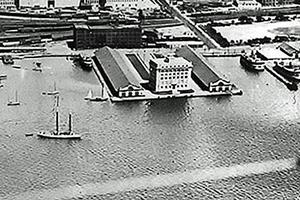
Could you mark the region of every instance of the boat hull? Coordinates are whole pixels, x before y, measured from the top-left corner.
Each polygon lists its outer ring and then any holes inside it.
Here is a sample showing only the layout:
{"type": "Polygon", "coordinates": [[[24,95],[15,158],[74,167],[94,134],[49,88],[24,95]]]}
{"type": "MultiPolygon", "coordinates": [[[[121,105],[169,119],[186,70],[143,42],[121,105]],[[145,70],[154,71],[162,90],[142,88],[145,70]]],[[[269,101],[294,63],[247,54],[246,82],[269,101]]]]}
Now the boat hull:
{"type": "Polygon", "coordinates": [[[240,58],[240,62],[242,66],[251,70],[258,71],[264,71],[264,64],[263,62],[259,63],[253,62],[248,59],[247,56],[241,56],[240,58]]]}
{"type": "Polygon", "coordinates": [[[77,134],[57,134],[57,135],[50,132],[41,132],[37,133],[37,137],[38,136],[42,138],[55,139],[81,139],[81,135],[77,134]]]}
{"type": "Polygon", "coordinates": [[[296,74],[294,74],[290,73],[283,68],[283,67],[276,66],[272,68],[274,69],[274,70],[286,78],[290,80],[291,80],[295,81],[300,82],[300,73],[296,74]]]}

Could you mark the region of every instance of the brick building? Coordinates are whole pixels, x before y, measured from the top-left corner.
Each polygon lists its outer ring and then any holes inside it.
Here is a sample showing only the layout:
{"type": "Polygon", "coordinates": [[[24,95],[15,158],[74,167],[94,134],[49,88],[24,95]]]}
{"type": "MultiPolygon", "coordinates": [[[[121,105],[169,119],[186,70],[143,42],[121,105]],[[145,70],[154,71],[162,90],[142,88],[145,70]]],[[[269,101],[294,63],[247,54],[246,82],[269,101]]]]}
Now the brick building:
{"type": "Polygon", "coordinates": [[[96,25],[92,26],[88,25],[74,25],[73,35],[74,41],[74,48],[76,49],[97,48],[105,46],[113,47],[118,48],[137,48],[141,47],[142,43],[142,31],[140,27],[135,25],[120,26],[108,25],[96,25]]]}

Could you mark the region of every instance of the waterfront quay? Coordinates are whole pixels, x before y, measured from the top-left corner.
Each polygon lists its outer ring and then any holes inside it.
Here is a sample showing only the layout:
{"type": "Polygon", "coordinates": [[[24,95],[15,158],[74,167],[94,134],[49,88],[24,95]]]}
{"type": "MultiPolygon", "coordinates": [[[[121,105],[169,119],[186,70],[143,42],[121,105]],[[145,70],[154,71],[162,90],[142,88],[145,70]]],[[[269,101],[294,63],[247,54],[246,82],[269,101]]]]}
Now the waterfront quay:
{"type": "MultiPolygon", "coordinates": [[[[152,55],[156,54],[161,55],[158,50],[123,50],[119,51],[105,47],[95,51],[94,62],[94,70],[100,82],[104,82],[108,89],[112,101],[129,101],[144,100],[157,99],[191,97],[203,97],[229,95],[241,95],[242,91],[229,81],[212,70],[212,66],[209,65],[203,56],[196,54],[190,47],[183,47],[184,51],[176,55],[181,56],[193,64],[193,68],[191,79],[190,89],[180,91],[180,89],[176,91],[179,85],[169,86],[160,86],[163,88],[167,87],[174,88],[161,92],[151,91],[149,85],[151,84],[149,64],[150,60],[155,60],[152,55]]],[[[174,75],[169,77],[159,77],[153,80],[157,82],[159,78],[166,83],[171,81],[174,82],[175,73],[171,71],[169,74],[174,75]]],[[[168,60],[164,64],[168,67],[168,60]]],[[[171,59],[173,57],[164,57],[167,59],[171,59]]],[[[178,71],[177,73],[178,78],[180,77],[178,71]]]]}

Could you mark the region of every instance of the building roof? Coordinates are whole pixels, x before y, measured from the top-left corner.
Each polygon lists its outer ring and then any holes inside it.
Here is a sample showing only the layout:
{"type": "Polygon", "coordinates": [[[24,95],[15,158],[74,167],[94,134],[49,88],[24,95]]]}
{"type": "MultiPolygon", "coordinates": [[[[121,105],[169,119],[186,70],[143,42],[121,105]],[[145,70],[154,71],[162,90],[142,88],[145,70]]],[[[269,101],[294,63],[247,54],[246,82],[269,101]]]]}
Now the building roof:
{"type": "Polygon", "coordinates": [[[209,84],[213,82],[215,82],[219,80],[225,80],[221,78],[220,77],[216,72],[215,72],[211,69],[208,63],[205,58],[201,55],[196,53],[193,49],[187,46],[184,46],[176,51],[176,55],[181,56],[187,60],[193,63],[193,74],[200,79],[201,82],[207,87],[209,87],[209,84]]]}
{"type": "Polygon", "coordinates": [[[261,54],[261,55],[267,59],[286,59],[291,58],[291,57],[284,53],[280,50],[275,48],[264,48],[257,51],[257,52],[261,54]]]}
{"type": "Polygon", "coordinates": [[[96,51],[95,52],[95,56],[97,60],[100,64],[102,68],[110,80],[111,83],[115,90],[116,91],[121,88],[131,85],[133,86],[140,87],[140,86],[137,80],[130,71],[128,67],[124,66],[125,61],[123,59],[118,51],[105,46],[106,47],[101,48],[96,51]]]}
{"type": "Polygon", "coordinates": [[[299,50],[292,46],[287,43],[283,42],[285,43],[280,44],[277,48],[281,49],[281,50],[289,55],[293,55],[295,53],[299,53],[299,50]]]}
{"type": "Polygon", "coordinates": [[[151,60],[158,65],[157,68],[162,68],[162,66],[172,66],[172,68],[176,67],[176,66],[180,67],[185,66],[183,67],[187,66],[189,67],[193,64],[182,57],[164,57],[162,58],[152,58],[151,60]]]}
{"type": "Polygon", "coordinates": [[[112,25],[93,25],[79,24],[75,24],[74,27],[76,29],[82,29],[95,30],[99,30],[116,29],[128,29],[126,28],[134,29],[132,28],[140,29],[138,25],[118,25],[120,26],[112,25]]]}

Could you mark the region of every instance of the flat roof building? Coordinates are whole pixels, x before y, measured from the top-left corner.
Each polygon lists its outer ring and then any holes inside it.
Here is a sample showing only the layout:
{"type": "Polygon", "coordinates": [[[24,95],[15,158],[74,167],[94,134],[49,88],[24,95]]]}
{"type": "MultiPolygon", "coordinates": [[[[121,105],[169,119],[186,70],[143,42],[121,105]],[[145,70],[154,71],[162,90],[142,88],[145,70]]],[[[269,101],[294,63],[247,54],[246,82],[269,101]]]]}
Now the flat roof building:
{"type": "Polygon", "coordinates": [[[15,8],[16,8],[15,1],[16,0],[0,0],[0,8],[6,9],[15,8]]]}
{"type": "Polygon", "coordinates": [[[144,96],[144,91],[137,80],[132,73],[124,63],[125,63],[120,53],[116,50],[110,48],[106,46],[95,51],[93,59],[94,59],[95,63],[102,75],[107,85],[114,96],[121,97],[129,97],[144,96]]]}
{"type": "Polygon", "coordinates": [[[155,92],[163,92],[178,93],[191,90],[191,74],[193,66],[192,63],[181,57],[164,57],[162,58],[152,58],[149,63],[150,67],[150,71],[149,84],[150,89],[155,92]]]}
{"type": "Polygon", "coordinates": [[[256,51],[256,53],[257,57],[258,57],[263,60],[278,60],[287,59],[291,59],[291,57],[287,55],[287,54],[280,50],[275,48],[270,48],[270,47],[268,48],[264,48],[256,51]]]}
{"type": "Polygon", "coordinates": [[[205,58],[201,55],[196,53],[191,47],[185,46],[176,51],[176,55],[181,56],[192,63],[193,64],[193,68],[192,77],[197,84],[205,90],[207,90],[211,92],[230,91],[232,90],[233,84],[229,81],[225,79],[220,77],[216,72],[212,70],[210,65],[205,58]]]}
{"type": "Polygon", "coordinates": [[[284,42],[285,43],[280,44],[277,48],[281,50],[281,51],[285,53],[289,56],[293,57],[294,58],[298,58],[299,56],[300,51],[299,48],[297,48],[289,44],[284,42]]]}
{"type": "Polygon", "coordinates": [[[122,25],[118,26],[114,25],[96,25],[92,26],[83,24],[84,25],[74,25],[73,31],[74,45],[75,49],[97,48],[106,46],[118,48],[137,48],[141,47],[142,43],[142,28],[137,25],[122,25]]]}

